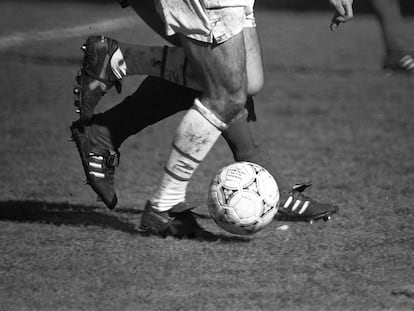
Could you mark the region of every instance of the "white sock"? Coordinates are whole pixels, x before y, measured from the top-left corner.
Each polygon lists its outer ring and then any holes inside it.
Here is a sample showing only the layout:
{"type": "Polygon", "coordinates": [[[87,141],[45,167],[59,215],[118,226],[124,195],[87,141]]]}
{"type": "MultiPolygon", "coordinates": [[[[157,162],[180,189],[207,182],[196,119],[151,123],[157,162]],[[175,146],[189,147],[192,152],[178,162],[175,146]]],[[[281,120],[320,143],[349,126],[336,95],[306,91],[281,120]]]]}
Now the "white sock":
{"type": "Polygon", "coordinates": [[[194,172],[218,139],[222,130],[226,129],[226,124],[220,120],[197,99],[195,99],[193,107],[189,110],[183,118],[177,130],[173,143],[169,158],[165,167],[165,171],[162,177],[159,188],[151,200],[153,207],[160,211],[165,211],[170,209],[175,205],[181,202],[185,201],[186,188],[194,172]]]}

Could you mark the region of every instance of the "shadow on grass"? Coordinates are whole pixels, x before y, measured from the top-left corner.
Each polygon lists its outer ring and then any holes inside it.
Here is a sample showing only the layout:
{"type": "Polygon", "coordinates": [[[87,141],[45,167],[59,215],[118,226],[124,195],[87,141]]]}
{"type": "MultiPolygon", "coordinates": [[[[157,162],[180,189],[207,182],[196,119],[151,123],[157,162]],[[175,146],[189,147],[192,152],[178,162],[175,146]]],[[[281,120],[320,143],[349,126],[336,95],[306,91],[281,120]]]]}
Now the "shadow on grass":
{"type": "Polygon", "coordinates": [[[33,222],[57,225],[86,226],[95,226],[103,228],[108,228],[125,232],[131,234],[138,234],[139,232],[133,224],[119,218],[111,212],[104,212],[101,208],[94,206],[77,205],[59,202],[49,202],[28,200],[26,201],[6,201],[0,202],[0,220],[6,220],[20,222],[33,222]]]}
{"type": "MultiPolygon", "coordinates": [[[[142,210],[124,208],[120,208],[113,211],[104,210],[100,207],[94,206],[79,205],[60,202],[50,202],[30,200],[20,201],[9,200],[7,201],[0,201],[0,220],[20,222],[51,224],[58,226],[62,225],[77,226],[92,226],[121,231],[133,235],[147,236],[149,235],[139,230],[137,226],[138,222],[137,215],[142,214],[142,210]]],[[[197,233],[197,235],[187,239],[211,242],[249,242],[248,238],[236,236],[230,236],[219,234],[215,234],[204,230],[197,233]]],[[[205,216],[196,214],[196,217],[205,218],[205,216]]]]}

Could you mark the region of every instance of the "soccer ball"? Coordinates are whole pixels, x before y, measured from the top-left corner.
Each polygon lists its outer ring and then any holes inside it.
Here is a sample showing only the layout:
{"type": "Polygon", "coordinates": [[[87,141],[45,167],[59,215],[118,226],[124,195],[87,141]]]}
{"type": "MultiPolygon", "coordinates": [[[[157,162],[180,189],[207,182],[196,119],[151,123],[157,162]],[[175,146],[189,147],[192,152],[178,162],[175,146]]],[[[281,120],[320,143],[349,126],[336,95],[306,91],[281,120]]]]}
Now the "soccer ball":
{"type": "Polygon", "coordinates": [[[279,199],[279,190],[276,181],[268,171],[262,167],[254,163],[248,162],[237,162],[220,169],[211,182],[208,198],[208,208],[211,216],[218,226],[231,233],[242,235],[249,235],[261,230],[269,224],[272,220],[277,211],[279,199]]]}

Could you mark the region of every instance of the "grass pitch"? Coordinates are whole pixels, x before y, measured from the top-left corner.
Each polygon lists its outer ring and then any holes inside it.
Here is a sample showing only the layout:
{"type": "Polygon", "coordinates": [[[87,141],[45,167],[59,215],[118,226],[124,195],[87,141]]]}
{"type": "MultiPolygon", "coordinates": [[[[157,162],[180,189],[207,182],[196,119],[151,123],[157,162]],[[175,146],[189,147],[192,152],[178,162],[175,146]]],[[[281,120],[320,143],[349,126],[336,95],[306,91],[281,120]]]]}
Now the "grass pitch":
{"type": "MultiPolygon", "coordinates": [[[[257,112],[275,163],[290,182],[313,180],[313,197],[338,203],[340,211],[333,221],[313,224],[276,222],[250,238],[233,236],[222,231],[207,217],[200,218],[200,224],[217,235],[218,241],[175,240],[141,236],[137,229],[144,203],[154,190],[168,152],[173,132],[182,115],[174,116],[130,138],[121,148],[122,156],[116,179],[120,200],[118,209],[110,212],[94,200],[95,196],[83,183],[83,173],[76,149],[68,140],[70,122],[76,118],[72,104],[72,89],[81,58],[79,48],[88,34],[100,33],[99,29],[88,29],[76,36],[63,39],[40,40],[35,33],[134,15],[116,6],[66,2],[0,2],[1,38],[20,33],[31,33],[24,42],[1,50],[0,173],[0,310],[414,310],[414,214],[412,206],[414,199],[414,77],[384,75],[380,68],[382,48],[378,26],[370,16],[359,16],[334,34],[328,30],[330,15],[323,13],[299,13],[258,10],[257,17],[262,42],[267,83],[263,91],[257,98],[257,112]]],[[[189,190],[189,200],[199,204],[198,213],[207,215],[205,190],[216,170],[231,162],[231,153],[221,139],[197,172],[189,190]]],[[[146,44],[163,44],[138,19],[135,25],[105,33],[121,40],[146,44]]],[[[99,108],[103,110],[117,103],[134,90],[141,77],[125,81],[122,96],[110,91],[99,108]]],[[[413,29],[414,21],[410,19],[407,26],[413,29]]]]}

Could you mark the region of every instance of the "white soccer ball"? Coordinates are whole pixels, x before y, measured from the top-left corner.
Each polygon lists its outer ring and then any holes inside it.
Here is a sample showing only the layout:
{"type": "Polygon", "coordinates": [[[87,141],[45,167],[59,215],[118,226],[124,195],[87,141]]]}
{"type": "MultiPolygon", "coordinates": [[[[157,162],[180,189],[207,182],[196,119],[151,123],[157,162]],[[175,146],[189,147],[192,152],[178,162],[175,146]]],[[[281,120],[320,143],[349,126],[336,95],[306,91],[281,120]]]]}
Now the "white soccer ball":
{"type": "Polygon", "coordinates": [[[211,216],[218,225],[225,230],[232,233],[242,235],[249,235],[261,230],[269,224],[272,220],[277,211],[279,200],[279,189],[275,180],[267,170],[257,164],[249,162],[237,162],[220,169],[211,182],[208,198],[208,208],[211,216]]]}

